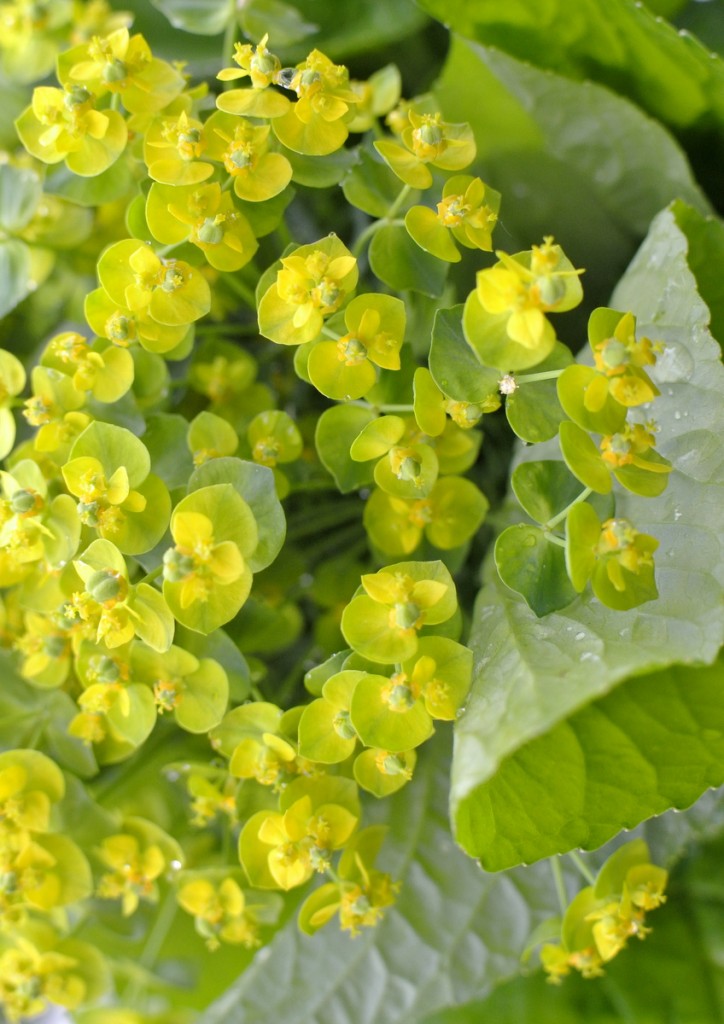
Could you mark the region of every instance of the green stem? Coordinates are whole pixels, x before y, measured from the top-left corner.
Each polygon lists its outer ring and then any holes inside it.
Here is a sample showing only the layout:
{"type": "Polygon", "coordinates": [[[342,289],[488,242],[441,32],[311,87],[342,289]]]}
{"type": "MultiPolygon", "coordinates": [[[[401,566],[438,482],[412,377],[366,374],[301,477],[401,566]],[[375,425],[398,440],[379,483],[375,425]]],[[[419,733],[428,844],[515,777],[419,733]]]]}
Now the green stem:
{"type": "Polygon", "coordinates": [[[566,544],[565,540],[553,534],[546,534],[546,539],[547,541],[563,548],[565,548],[566,544]]]}
{"type": "Polygon", "coordinates": [[[549,861],[554,880],[557,895],[562,915],[565,915],[568,905],[568,898],[559,859],[553,856],[549,861]]]}
{"type": "Polygon", "coordinates": [[[395,216],[404,202],[407,198],[411,191],[411,186],[405,184],[404,186],[388,210],[384,220],[389,223],[395,216]]]}
{"type": "Polygon", "coordinates": [[[150,970],[155,964],[159,954],[169,932],[178,908],[176,903],[175,890],[171,888],[162,903],[158,914],[138,961],[141,966],[150,970]]]}
{"type": "Polygon", "coordinates": [[[568,855],[573,864],[576,866],[587,882],[592,886],[595,882],[595,877],[586,864],[577,852],[571,851],[568,855]]]}
{"type": "Polygon", "coordinates": [[[515,379],[518,384],[534,382],[557,378],[563,373],[563,369],[559,369],[557,370],[543,371],[538,373],[528,374],[516,375],[515,379]]]}
{"type": "Polygon", "coordinates": [[[381,412],[410,412],[414,410],[414,406],[411,404],[385,404],[377,406],[372,406],[381,412]]]}
{"type": "Polygon", "coordinates": [[[258,334],[258,323],[254,323],[242,324],[230,322],[222,324],[202,324],[196,328],[196,336],[199,337],[229,336],[233,337],[238,336],[254,335],[258,334]]]}
{"type": "MultiPolygon", "coordinates": [[[[156,961],[170,930],[178,909],[175,896],[175,891],[171,887],[160,907],[158,914],[136,964],[145,971],[151,971],[156,961]]],[[[137,975],[131,979],[122,995],[123,1001],[131,1004],[135,1002],[143,987],[143,980],[137,975]]]]}
{"type": "Polygon", "coordinates": [[[254,292],[246,285],[231,275],[226,275],[223,280],[249,308],[256,310],[256,298],[254,292]]]}
{"type": "Polygon", "coordinates": [[[184,243],[180,242],[166,245],[156,250],[156,254],[159,258],[163,258],[169,253],[184,243]]]}
{"type": "Polygon", "coordinates": [[[332,881],[336,884],[341,887],[342,885],[342,881],[336,871],[335,871],[330,864],[325,870],[325,872],[332,881]]]}
{"type": "MultiPolygon", "coordinates": [[[[233,52],[238,30],[238,24],[235,11],[227,24],[224,34],[222,45],[222,65],[226,66],[233,52]]],[[[225,88],[229,88],[229,83],[224,83],[225,88]]],[[[232,81],[231,85],[235,84],[232,81]]]]}
{"type": "Polygon", "coordinates": [[[390,206],[385,216],[369,224],[362,232],[352,247],[351,252],[355,257],[359,257],[368,241],[383,227],[403,224],[404,220],[395,220],[395,216],[412,190],[409,185],[405,185],[390,206]]]}
{"type": "Polygon", "coordinates": [[[256,686],[251,686],[250,692],[255,701],[264,702],[266,698],[265,698],[260,689],[256,686]]]}
{"type": "Polygon", "coordinates": [[[584,500],[592,493],[592,488],[586,487],[576,498],[559,513],[543,525],[546,530],[550,530],[560,522],[565,519],[572,507],[584,500]]]}
{"type": "Polygon", "coordinates": [[[360,519],[328,534],[315,543],[305,544],[304,551],[305,557],[310,564],[322,560],[332,552],[340,548],[344,548],[345,553],[349,551],[351,545],[356,539],[362,528],[361,515],[360,519]]]}
{"type": "Polygon", "coordinates": [[[162,563],[142,578],[138,583],[150,583],[159,577],[163,572],[164,567],[162,563]]]}
{"type": "Polygon", "coordinates": [[[311,480],[301,483],[292,485],[292,494],[308,493],[309,492],[334,491],[338,490],[335,484],[332,480],[323,480],[311,480]]]}
{"type": "Polygon", "coordinates": [[[364,229],[354,244],[351,249],[352,254],[358,259],[367,243],[381,227],[385,226],[385,220],[381,219],[372,222],[364,229]]]}
{"type": "Polygon", "coordinates": [[[325,325],[322,329],[321,333],[327,337],[333,340],[339,340],[342,336],[325,325]]]}
{"type": "Polygon", "coordinates": [[[326,532],[335,527],[347,523],[351,520],[360,520],[362,515],[362,506],[360,502],[360,505],[327,508],[325,513],[324,506],[312,516],[307,512],[299,522],[295,521],[289,525],[286,536],[288,541],[295,541],[313,535],[317,535],[322,531],[326,532]]]}

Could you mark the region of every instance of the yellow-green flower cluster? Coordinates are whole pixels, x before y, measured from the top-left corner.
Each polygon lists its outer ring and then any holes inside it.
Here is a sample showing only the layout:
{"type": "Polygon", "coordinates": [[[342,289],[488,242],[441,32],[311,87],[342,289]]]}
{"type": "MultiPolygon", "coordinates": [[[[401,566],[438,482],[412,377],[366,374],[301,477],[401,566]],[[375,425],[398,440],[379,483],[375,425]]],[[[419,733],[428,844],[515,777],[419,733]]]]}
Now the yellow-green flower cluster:
{"type": "Polygon", "coordinates": [[[647,914],[664,903],[668,874],[665,870],[651,863],[648,847],[643,840],[635,840],[616,851],[603,865],[594,884],[583,889],[571,902],[563,918],[560,944],[545,944],[540,951],[541,961],[550,982],[557,984],[574,969],[585,978],[594,978],[603,974],[605,965],[622,951],[631,937],[643,939],[652,931],[645,923],[647,914]]]}
{"type": "MultiPolygon", "coordinates": [[[[260,702],[232,709],[212,732],[212,744],[229,759],[230,775],[277,794],[278,806],[257,811],[244,823],[239,840],[239,856],[248,880],[255,889],[285,891],[303,885],[317,873],[329,873],[333,880],[314,892],[301,911],[300,924],[305,931],[314,932],[338,912],[342,927],[356,934],[360,927],[375,925],[394,898],[395,885],[373,866],[381,838],[379,829],[360,829],[359,788],[381,798],[399,790],[413,776],[417,747],[432,735],[434,720],[454,720],[468,690],[472,668],[472,653],[448,636],[436,635],[436,625],[451,622],[458,605],[453,580],[441,562],[406,562],[362,577],[362,586],[342,615],[342,631],[351,648],[345,658],[316,676],[313,703],[283,712],[272,703],[260,702]],[[379,666],[377,673],[356,666],[371,662],[379,666]],[[340,855],[336,872],[332,867],[335,856],[340,855]]],[[[224,915],[220,890],[213,904],[220,928],[224,915]]]]}

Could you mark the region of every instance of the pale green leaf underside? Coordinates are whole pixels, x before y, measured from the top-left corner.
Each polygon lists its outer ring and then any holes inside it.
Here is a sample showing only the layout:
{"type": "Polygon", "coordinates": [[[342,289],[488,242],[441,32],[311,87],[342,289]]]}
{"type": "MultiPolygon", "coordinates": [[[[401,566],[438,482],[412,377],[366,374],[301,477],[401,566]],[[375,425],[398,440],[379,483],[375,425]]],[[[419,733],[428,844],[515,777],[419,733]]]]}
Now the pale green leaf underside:
{"type": "MultiPolygon", "coordinates": [[[[499,868],[579,846],[595,847],[619,830],[673,805],[687,806],[707,787],[724,780],[724,753],[716,736],[705,754],[685,751],[673,722],[655,759],[682,757],[685,768],[675,790],[652,788],[633,802],[607,794],[605,814],[597,800],[578,800],[575,794],[607,785],[615,759],[611,752],[578,767],[575,772],[558,768],[558,748],[549,735],[577,711],[605,695],[629,677],[679,664],[712,663],[724,637],[723,570],[719,537],[724,525],[724,460],[722,453],[724,369],[707,327],[709,315],[686,263],[686,241],[669,210],[656,219],[647,239],[612,299],[612,306],[636,312],[641,332],[665,343],[654,374],[662,393],[654,409],[661,426],[658,448],[675,466],[668,490],[657,500],[621,494],[616,511],[661,541],[656,557],[659,598],[625,614],[607,610],[586,593],[569,607],[540,620],[487,569],[488,581],[478,598],[471,641],[476,657],[475,679],[465,715],[457,724],[452,776],[452,801],[458,840],[489,867],[499,868]],[[492,836],[486,832],[491,807],[498,807],[512,773],[522,772],[516,790],[518,814],[507,813],[492,836]],[[543,779],[546,800],[560,808],[557,835],[534,824],[543,779]],[[529,762],[531,745],[537,744],[538,761],[529,762]]],[[[629,722],[630,753],[649,761],[651,752],[637,746],[646,730],[629,722]]],[[[667,725],[667,705],[651,699],[646,707],[652,723],[667,725]]],[[[678,699],[693,718],[706,721],[705,703],[686,708],[687,690],[684,686],[678,699]]]]}

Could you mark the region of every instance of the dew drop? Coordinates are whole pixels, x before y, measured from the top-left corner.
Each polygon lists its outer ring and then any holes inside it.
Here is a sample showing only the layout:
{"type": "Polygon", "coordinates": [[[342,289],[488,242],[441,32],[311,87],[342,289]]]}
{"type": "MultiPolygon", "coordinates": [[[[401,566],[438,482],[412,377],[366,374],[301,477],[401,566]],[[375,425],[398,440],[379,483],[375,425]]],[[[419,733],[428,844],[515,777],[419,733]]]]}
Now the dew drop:
{"type": "Polygon", "coordinates": [[[170,862],[170,867],[174,870],[178,870],[181,868],[182,864],[180,860],[176,859],[175,859],[170,862]]]}
{"type": "Polygon", "coordinates": [[[673,518],[674,516],[674,521],[678,521],[682,516],[683,514],[679,507],[675,507],[674,509],[673,518]]]}
{"type": "Polygon", "coordinates": [[[680,411],[675,411],[674,415],[674,419],[678,421],[682,419],[680,411]]]}
{"type": "Polygon", "coordinates": [[[575,638],[578,641],[584,640],[586,635],[585,632],[580,632],[576,633],[575,638]]]}

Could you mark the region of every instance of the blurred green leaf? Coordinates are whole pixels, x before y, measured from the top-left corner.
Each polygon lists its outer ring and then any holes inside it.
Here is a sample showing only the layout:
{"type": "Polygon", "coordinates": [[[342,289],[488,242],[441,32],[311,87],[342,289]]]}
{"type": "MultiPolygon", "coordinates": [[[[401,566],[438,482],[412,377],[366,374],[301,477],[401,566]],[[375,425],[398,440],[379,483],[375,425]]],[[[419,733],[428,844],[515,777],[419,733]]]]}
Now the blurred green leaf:
{"type": "Polygon", "coordinates": [[[550,0],[535,4],[520,0],[503,4],[492,0],[419,0],[421,6],[463,36],[499,49],[529,63],[577,79],[592,79],[632,97],[639,105],[665,123],[676,126],[686,126],[714,118],[721,124],[724,120],[724,63],[686,32],[681,33],[635,0],[550,0]]]}
{"type": "Polygon", "coordinates": [[[152,4],[165,15],[174,27],[198,35],[216,35],[224,31],[234,14],[234,0],[151,0],[152,4]]]}

